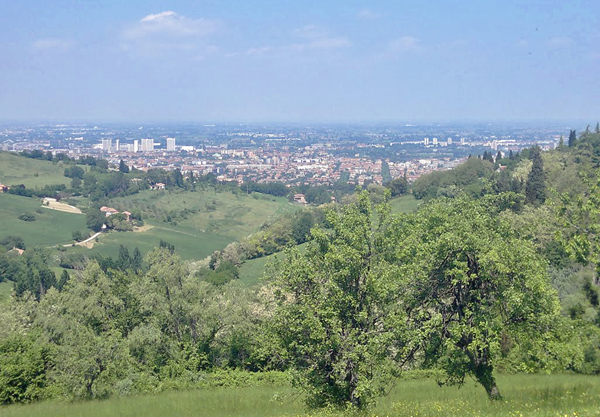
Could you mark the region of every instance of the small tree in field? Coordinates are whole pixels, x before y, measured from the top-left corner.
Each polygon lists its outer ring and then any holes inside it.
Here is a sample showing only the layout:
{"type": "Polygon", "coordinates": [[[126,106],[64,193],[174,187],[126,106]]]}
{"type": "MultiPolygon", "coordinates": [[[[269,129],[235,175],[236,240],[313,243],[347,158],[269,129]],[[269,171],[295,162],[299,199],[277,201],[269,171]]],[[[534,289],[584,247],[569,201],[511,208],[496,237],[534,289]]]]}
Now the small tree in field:
{"type": "Polygon", "coordinates": [[[389,234],[387,228],[388,214],[384,209],[379,216],[379,222],[375,224],[368,193],[362,192],[357,203],[328,213],[327,219],[331,226],[330,230],[314,229],[306,254],[292,249],[285,262],[280,264],[272,281],[278,306],[269,327],[279,347],[287,354],[285,359],[297,370],[295,384],[306,391],[308,404],[313,407],[350,405],[362,409],[381,393],[399,371],[399,364],[405,359],[410,348],[406,343],[406,318],[398,300],[402,283],[395,272],[397,268],[387,260],[385,255],[393,245],[394,236],[389,234]]]}

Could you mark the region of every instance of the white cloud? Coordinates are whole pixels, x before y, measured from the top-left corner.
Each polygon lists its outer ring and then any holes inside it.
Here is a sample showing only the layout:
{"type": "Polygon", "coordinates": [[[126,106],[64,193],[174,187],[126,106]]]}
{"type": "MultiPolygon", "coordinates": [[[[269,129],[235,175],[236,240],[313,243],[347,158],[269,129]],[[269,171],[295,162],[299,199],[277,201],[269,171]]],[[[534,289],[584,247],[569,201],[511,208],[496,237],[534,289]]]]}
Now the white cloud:
{"type": "Polygon", "coordinates": [[[338,37],[330,36],[327,30],[313,25],[308,25],[302,28],[294,30],[293,33],[296,37],[304,38],[306,42],[291,45],[290,48],[296,50],[319,49],[334,49],[352,46],[350,41],[345,37],[338,37]]]}
{"type": "Polygon", "coordinates": [[[357,17],[362,18],[360,19],[371,20],[378,19],[382,17],[382,14],[369,9],[363,9],[357,13],[357,17]]]}
{"type": "Polygon", "coordinates": [[[156,14],[151,14],[144,17],[136,24],[124,31],[123,36],[125,39],[134,40],[156,36],[182,38],[187,37],[202,37],[213,33],[217,31],[221,25],[219,21],[207,19],[192,19],[178,14],[172,11],[167,11],[156,14]]]}
{"type": "Polygon", "coordinates": [[[324,29],[318,27],[314,25],[306,25],[306,26],[294,30],[293,33],[295,36],[308,39],[314,39],[323,38],[328,36],[328,32],[324,29]]]}
{"type": "Polygon", "coordinates": [[[67,39],[57,38],[44,38],[34,41],[32,44],[33,49],[40,51],[56,50],[61,51],[65,51],[75,46],[75,42],[71,40],[67,39]]]}
{"type": "Polygon", "coordinates": [[[574,43],[572,39],[568,37],[553,37],[555,38],[551,38],[548,42],[548,46],[559,49],[562,48],[567,48],[573,45],[574,43]]]}
{"type": "Polygon", "coordinates": [[[389,44],[389,49],[393,52],[405,52],[416,51],[422,49],[421,45],[420,40],[414,37],[409,36],[405,36],[391,41],[389,44]]]}
{"type": "Polygon", "coordinates": [[[262,55],[272,50],[273,49],[269,46],[264,46],[262,47],[250,48],[244,53],[247,55],[262,55]]]}

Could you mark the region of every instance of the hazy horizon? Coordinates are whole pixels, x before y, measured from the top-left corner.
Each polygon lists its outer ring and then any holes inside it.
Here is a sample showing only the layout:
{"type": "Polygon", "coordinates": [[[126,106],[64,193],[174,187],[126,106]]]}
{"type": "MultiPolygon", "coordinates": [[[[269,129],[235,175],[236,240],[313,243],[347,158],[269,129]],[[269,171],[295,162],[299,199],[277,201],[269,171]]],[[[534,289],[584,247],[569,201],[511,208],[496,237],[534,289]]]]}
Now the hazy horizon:
{"type": "Polygon", "coordinates": [[[316,124],[489,123],[594,123],[600,116],[599,84],[600,38],[597,3],[591,0],[571,1],[467,1],[452,5],[442,1],[333,1],[329,2],[305,1],[286,4],[264,0],[194,3],[179,1],[106,1],[99,4],[83,4],[74,0],[61,0],[50,3],[39,0],[5,4],[0,22],[0,122],[137,123],[293,123],[316,124]]]}

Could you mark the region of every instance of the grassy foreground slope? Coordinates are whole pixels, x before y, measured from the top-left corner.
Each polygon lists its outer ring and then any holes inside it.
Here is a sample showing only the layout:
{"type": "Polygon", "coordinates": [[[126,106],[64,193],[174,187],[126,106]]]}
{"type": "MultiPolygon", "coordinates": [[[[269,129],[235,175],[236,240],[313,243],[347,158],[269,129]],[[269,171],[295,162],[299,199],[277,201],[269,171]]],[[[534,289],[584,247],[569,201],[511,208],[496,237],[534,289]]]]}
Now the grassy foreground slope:
{"type": "Polygon", "coordinates": [[[0,183],[8,185],[24,184],[28,188],[42,187],[46,185],[69,184],[70,180],[64,176],[64,166],[57,164],[56,165],[49,161],[28,158],[10,153],[6,152],[0,152],[0,183]]]}
{"type": "Polygon", "coordinates": [[[85,215],[61,212],[42,207],[39,199],[0,193],[0,239],[10,235],[20,236],[24,239],[26,247],[38,246],[52,246],[58,244],[67,244],[72,242],[72,232],[77,230],[83,232],[87,230],[85,215]],[[35,221],[24,221],[17,218],[24,213],[35,215],[35,221]]]}
{"type": "MultiPolygon", "coordinates": [[[[424,417],[511,416],[545,417],[550,416],[568,416],[572,417],[600,415],[600,379],[593,376],[571,375],[500,375],[499,381],[505,401],[489,402],[482,388],[469,381],[460,389],[453,387],[438,387],[433,379],[400,380],[390,394],[380,400],[376,408],[367,412],[363,416],[419,416],[424,417]]],[[[183,417],[192,416],[221,417],[230,416],[330,416],[343,415],[334,412],[322,413],[305,411],[301,398],[292,395],[289,387],[260,386],[243,388],[217,388],[180,392],[169,392],[153,396],[130,397],[80,403],[55,403],[49,402],[30,405],[19,405],[0,408],[0,417],[23,417],[43,415],[49,417],[87,416],[91,417],[126,416],[140,416],[149,417],[170,415],[183,417]]]]}

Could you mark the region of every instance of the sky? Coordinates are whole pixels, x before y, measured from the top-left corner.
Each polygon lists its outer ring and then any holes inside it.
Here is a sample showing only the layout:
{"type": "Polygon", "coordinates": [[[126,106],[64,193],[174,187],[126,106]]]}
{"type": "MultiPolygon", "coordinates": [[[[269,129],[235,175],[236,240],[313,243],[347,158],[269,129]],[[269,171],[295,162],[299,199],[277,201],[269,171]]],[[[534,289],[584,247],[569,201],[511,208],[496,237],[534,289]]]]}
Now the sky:
{"type": "Polygon", "coordinates": [[[201,0],[197,1],[57,0],[3,1],[0,16],[0,121],[227,122],[351,122],[587,120],[590,124],[600,118],[600,3],[596,0],[393,0],[389,1],[323,0],[201,0]]]}

